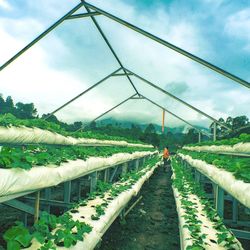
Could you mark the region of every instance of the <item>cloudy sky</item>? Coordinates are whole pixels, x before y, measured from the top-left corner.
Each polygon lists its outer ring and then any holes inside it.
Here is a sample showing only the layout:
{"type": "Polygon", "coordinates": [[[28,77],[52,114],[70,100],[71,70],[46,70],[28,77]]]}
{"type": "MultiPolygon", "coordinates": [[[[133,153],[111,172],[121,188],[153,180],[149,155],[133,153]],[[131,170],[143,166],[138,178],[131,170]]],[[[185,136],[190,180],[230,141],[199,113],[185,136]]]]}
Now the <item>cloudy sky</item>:
{"type": "MultiPolygon", "coordinates": [[[[124,19],[244,79],[250,82],[250,0],[231,1],[227,0],[151,0],[89,0],[90,3],[124,19]]],[[[117,69],[119,65],[104,42],[90,18],[66,20],[59,27],[21,56],[14,62],[0,72],[0,92],[5,97],[10,94],[15,101],[34,102],[40,114],[50,112],[109,74],[117,69]]],[[[96,18],[115,50],[124,66],[173,94],[216,118],[241,115],[250,115],[250,93],[248,89],[147,38],[102,16],[96,18]]],[[[0,0],[0,64],[2,64],[63,15],[80,2],[75,0],[27,0],[23,1],[15,0],[0,0]]],[[[64,121],[87,120],[92,119],[133,94],[134,90],[125,77],[113,77],[56,114],[64,121]]],[[[140,80],[131,77],[139,92],[192,123],[199,125],[207,126],[211,123],[207,118],[193,111],[160,92],[151,88],[140,80]]],[[[152,122],[161,123],[161,110],[142,100],[131,100],[114,111],[108,116],[133,120],[144,123],[152,122]]],[[[171,116],[166,114],[167,126],[176,126],[184,124],[171,116]]],[[[84,13],[86,9],[82,8],[76,13],[84,13]]]]}

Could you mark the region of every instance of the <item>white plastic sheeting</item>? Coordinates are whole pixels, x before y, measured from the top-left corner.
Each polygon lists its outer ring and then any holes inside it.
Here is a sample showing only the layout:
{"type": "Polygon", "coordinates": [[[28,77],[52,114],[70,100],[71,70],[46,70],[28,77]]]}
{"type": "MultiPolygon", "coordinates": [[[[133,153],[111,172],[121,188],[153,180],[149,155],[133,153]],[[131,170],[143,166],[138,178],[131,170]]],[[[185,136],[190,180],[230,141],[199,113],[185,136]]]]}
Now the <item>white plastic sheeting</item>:
{"type": "Polygon", "coordinates": [[[250,208],[250,183],[246,183],[241,180],[236,179],[233,175],[233,174],[225,170],[217,168],[216,166],[207,163],[201,160],[194,159],[190,156],[179,153],[178,155],[183,159],[187,161],[188,163],[217,184],[227,192],[230,194],[240,202],[247,207],[250,208]]]}
{"type": "Polygon", "coordinates": [[[133,143],[129,143],[125,141],[105,140],[94,139],[80,138],[76,138],[68,136],[64,136],[57,133],[48,131],[49,130],[44,130],[37,128],[29,128],[24,126],[18,127],[10,126],[12,127],[0,127],[0,143],[13,144],[45,144],[68,145],[91,146],[111,146],[138,147],[151,148],[154,146],[149,145],[133,143]]]}
{"type": "Polygon", "coordinates": [[[40,166],[35,166],[29,170],[19,169],[18,168],[12,169],[0,169],[0,200],[6,200],[6,196],[26,192],[38,190],[40,189],[57,185],[60,183],[75,179],[88,174],[92,172],[97,171],[132,160],[140,158],[149,155],[156,154],[157,151],[152,152],[148,152],[135,152],[131,154],[125,153],[121,153],[115,154],[107,158],[101,157],[91,157],[86,160],[80,160],[70,161],[66,163],[63,163],[59,166],[54,165],[40,166]]]}
{"type": "MultiPolygon", "coordinates": [[[[139,191],[146,180],[148,180],[153,173],[156,168],[158,167],[159,163],[158,163],[144,174],[130,189],[123,192],[111,201],[105,209],[105,214],[101,216],[99,220],[92,220],[91,215],[95,214],[95,208],[94,206],[102,204],[104,199],[110,197],[109,194],[105,194],[105,197],[102,199],[98,197],[94,200],[89,201],[86,206],[77,208],[78,213],[71,213],[73,220],[78,220],[86,223],[92,226],[92,231],[88,234],[84,234],[84,241],[78,241],[76,245],[69,248],[61,247],[57,247],[57,249],[61,249],[66,250],[66,249],[77,250],[93,250],[100,240],[103,235],[113,222],[118,216],[133,196],[136,196],[139,191]]],[[[34,240],[30,248],[26,248],[29,250],[35,250],[39,248],[40,244],[34,240]]]]}
{"type": "Polygon", "coordinates": [[[202,151],[211,152],[220,152],[237,153],[249,153],[250,155],[250,143],[238,143],[234,145],[219,145],[205,146],[207,145],[201,146],[184,146],[183,149],[187,149],[188,150],[202,152],[202,151]]]}
{"type": "MultiPolygon", "coordinates": [[[[196,219],[200,221],[202,221],[201,228],[201,234],[205,234],[208,236],[204,239],[203,240],[205,249],[208,250],[220,250],[227,249],[229,248],[225,247],[221,244],[220,245],[216,243],[217,241],[217,235],[215,235],[219,232],[215,229],[214,230],[215,223],[210,220],[205,216],[204,207],[200,202],[198,197],[193,194],[188,195],[188,200],[194,203],[195,203],[198,213],[196,213],[197,218],[196,219]]],[[[182,196],[181,195],[176,188],[172,187],[173,189],[175,199],[176,203],[176,207],[178,215],[181,246],[181,250],[185,250],[188,246],[193,244],[192,237],[188,228],[187,228],[183,226],[187,224],[183,216],[186,214],[185,209],[182,208],[181,204],[181,200],[182,196]]],[[[233,246],[234,248],[232,249],[238,250],[243,249],[239,241],[237,241],[237,243],[233,246]]]]}

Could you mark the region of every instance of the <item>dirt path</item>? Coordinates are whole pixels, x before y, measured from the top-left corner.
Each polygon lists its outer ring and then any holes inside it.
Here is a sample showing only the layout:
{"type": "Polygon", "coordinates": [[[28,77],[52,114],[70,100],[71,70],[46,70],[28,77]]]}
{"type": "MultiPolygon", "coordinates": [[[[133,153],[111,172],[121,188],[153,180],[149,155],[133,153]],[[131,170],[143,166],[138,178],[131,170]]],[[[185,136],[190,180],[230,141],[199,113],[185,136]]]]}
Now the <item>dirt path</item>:
{"type": "Polygon", "coordinates": [[[126,218],[126,225],[121,225],[118,220],[115,221],[103,237],[103,241],[99,249],[104,250],[176,250],[180,249],[179,244],[178,220],[170,180],[171,174],[163,171],[161,166],[143,187],[141,191],[143,198],[140,202],[129,214],[126,218]]]}

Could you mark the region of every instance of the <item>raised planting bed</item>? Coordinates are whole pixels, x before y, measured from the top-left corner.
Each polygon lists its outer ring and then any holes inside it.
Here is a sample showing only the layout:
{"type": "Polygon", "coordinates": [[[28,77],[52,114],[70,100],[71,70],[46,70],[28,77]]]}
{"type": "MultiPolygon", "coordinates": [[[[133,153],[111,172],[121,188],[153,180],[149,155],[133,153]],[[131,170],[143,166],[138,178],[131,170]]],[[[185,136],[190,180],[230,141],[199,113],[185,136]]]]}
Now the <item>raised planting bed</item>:
{"type": "Polygon", "coordinates": [[[50,122],[45,121],[41,119],[21,120],[17,119],[12,115],[8,114],[6,115],[0,115],[0,144],[13,144],[17,145],[36,144],[43,144],[66,145],[96,146],[107,146],[140,147],[153,147],[153,146],[141,143],[137,141],[128,140],[125,138],[110,136],[100,135],[89,132],[68,132],[63,129],[57,124],[50,122]]]}
{"type": "Polygon", "coordinates": [[[238,154],[244,156],[250,156],[250,135],[246,134],[242,134],[238,137],[240,138],[235,138],[223,140],[216,141],[214,142],[208,141],[195,144],[191,144],[183,147],[183,149],[194,151],[202,152],[206,152],[221,153],[221,154],[225,153],[238,154]]]}
{"type": "Polygon", "coordinates": [[[179,225],[181,245],[181,249],[188,250],[201,250],[205,249],[210,250],[235,249],[233,250],[243,249],[239,241],[235,237],[231,231],[225,227],[221,218],[220,218],[210,202],[206,197],[204,192],[199,185],[194,180],[190,172],[182,166],[180,162],[176,159],[172,159],[173,177],[172,175],[173,182],[172,188],[173,188],[179,220],[179,225]]]}
{"type": "Polygon", "coordinates": [[[222,188],[245,206],[250,208],[250,186],[249,179],[250,181],[249,171],[250,165],[245,163],[245,164],[240,165],[240,162],[244,160],[242,159],[233,160],[232,157],[226,161],[219,161],[221,157],[224,158],[229,156],[215,156],[214,161],[209,164],[207,161],[209,161],[208,158],[202,158],[205,157],[212,157],[211,154],[202,155],[205,153],[201,153],[186,151],[181,151],[181,153],[177,153],[180,157],[207,177],[222,188]]]}
{"type": "Polygon", "coordinates": [[[137,194],[144,183],[153,173],[159,164],[159,157],[157,156],[146,161],[143,167],[143,169],[137,172],[130,172],[123,176],[121,180],[113,184],[102,182],[98,182],[97,191],[90,194],[86,200],[79,201],[79,203],[73,206],[74,207],[61,216],[57,217],[53,215],[43,214],[37,223],[32,228],[28,229],[19,224],[18,229],[14,226],[3,234],[8,246],[18,245],[22,249],[36,250],[39,249],[64,249],[68,248],[73,249],[84,249],[88,250],[93,249],[100,240],[102,236],[133,196],[137,195],[137,194]]]}
{"type": "MultiPolygon", "coordinates": [[[[0,202],[10,199],[14,195],[20,194],[21,197],[24,192],[31,192],[48,187],[54,186],[60,183],[72,180],[78,178],[96,171],[98,171],[133,160],[152,155],[157,153],[157,151],[138,151],[134,148],[104,148],[100,151],[96,151],[92,150],[87,152],[81,152],[85,149],[81,148],[75,158],[70,157],[66,157],[67,153],[63,153],[61,148],[57,150],[61,157],[65,157],[64,160],[60,161],[53,155],[52,162],[45,162],[48,164],[44,166],[38,166],[34,164],[35,166],[29,169],[23,169],[18,167],[26,163],[21,160],[13,163],[17,167],[8,169],[0,169],[0,202]],[[82,156],[79,152],[83,153],[82,156]]],[[[45,159],[52,156],[45,154],[45,159]]],[[[20,153],[20,155],[22,160],[24,156],[20,153]]],[[[31,156],[27,154],[26,158],[31,156]]],[[[34,160],[38,158],[33,156],[34,160]]],[[[77,150],[74,146],[73,150],[77,150]]],[[[76,151],[70,151],[71,153],[76,151]]]]}

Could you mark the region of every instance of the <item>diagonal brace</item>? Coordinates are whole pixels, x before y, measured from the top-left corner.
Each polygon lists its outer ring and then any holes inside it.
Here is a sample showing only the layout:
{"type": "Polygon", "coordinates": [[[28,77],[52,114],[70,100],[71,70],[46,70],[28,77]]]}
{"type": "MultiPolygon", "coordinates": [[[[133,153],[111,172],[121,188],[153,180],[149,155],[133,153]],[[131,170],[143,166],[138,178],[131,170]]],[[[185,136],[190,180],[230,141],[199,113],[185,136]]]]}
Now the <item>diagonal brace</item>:
{"type": "Polygon", "coordinates": [[[99,81],[84,91],[82,92],[78,95],[73,98],[58,108],[50,113],[49,115],[44,118],[46,120],[47,119],[56,113],[60,110],[64,108],[77,99],[88,92],[92,89],[96,87],[109,78],[119,71],[120,71],[121,68],[120,68],[116,70],[99,81]]]}
{"type": "MultiPolygon", "coordinates": [[[[94,16],[91,16],[91,18],[94,24],[104,40],[112,53],[115,58],[122,69],[127,78],[137,94],[139,94],[134,84],[124,68],[123,65],[120,60],[118,56],[114,50],[112,46],[104,33],[94,16]]],[[[86,9],[88,13],[92,13],[91,12],[89,8],[85,6],[86,9]]],[[[82,0],[80,0],[84,3],[86,1],[82,0]]]]}
{"type": "Polygon", "coordinates": [[[15,60],[40,40],[53,30],[65,20],[72,14],[76,12],[81,6],[82,8],[82,3],[79,3],[79,4],[67,13],[53,24],[38,36],[22,49],[11,58],[2,65],[0,67],[0,71],[2,70],[15,60]]]}
{"type": "Polygon", "coordinates": [[[177,97],[163,89],[149,81],[135,73],[127,69],[126,69],[129,73],[133,73],[135,77],[136,77],[141,80],[147,84],[160,91],[181,103],[206,117],[213,121],[217,124],[226,128],[229,130],[231,130],[231,128],[220,122],[218,120],[204,112],[188,103],[181,99],[177,97]]]}
{"type": "Polygon", "coordinates": [[[126,99],[121,102],[110,109],[106,111],[100,115],[98,116],[94,119],[86,124],[82,127],[77,130],[76,132],[83,129],[89,124],[90,124],[98,119],[102,117],[116,108],[120,106],[131,99],[138,94],[134,94],[132,95],[126,99]]]}
{"type": "Polygon", "coordinates": [[[187,57],[192,60],[197,62],[202,65],[238,83],[248,88],[250,88],[250,83],[236,76],[231,73],[226,71],[219,67],[210,63],[207,61],[176,46],[142,29],[122,19],[103,10],[99,8],[84,1],[82,1],[82,2],[85,7],[85,8],[89,8],[100,13],[101,14],[127,27],[153,40],[154,41],[159,43],[187,57]]]}
{"type": "Polygon", "coordinates": [[[173,113],[157,103],[153,101],[151,101],[153,100],[142,95],[143,98],[156,106],[164,110],[168,113],[180,120],[187,124],[193,128],[200,133],[202,133],[210,137],[211,136],[210,134],[203,131],[199,129],[187,121],[173,113]]]}

